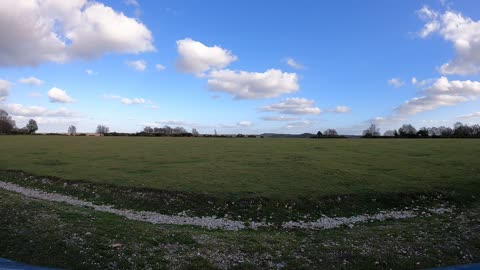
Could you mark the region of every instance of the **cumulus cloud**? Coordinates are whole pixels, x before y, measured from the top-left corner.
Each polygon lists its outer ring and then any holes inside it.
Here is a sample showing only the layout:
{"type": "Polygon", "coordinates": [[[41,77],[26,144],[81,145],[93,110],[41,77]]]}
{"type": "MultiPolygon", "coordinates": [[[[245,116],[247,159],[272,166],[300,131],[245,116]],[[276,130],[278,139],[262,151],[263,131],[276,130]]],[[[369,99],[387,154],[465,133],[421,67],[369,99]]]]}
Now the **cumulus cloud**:
{"type": "Polygon", "coordinates": [[[392,87],[398,88],[404,85],[404,83],[401,79],[397,78],[392,78],[387,81],[389,85],[394,86],[392,87]]]}
{"type": "Polygon", "coordinates": [[[126,61],[126,64],[130,67],[138,71],[145,71],[147,67],[147,65],[146,61],[142,60],[137,60],[133,61],[126,61]]]}
{"type": "Polygon", "coordinates": [[[43,84],[44,82],[44,81],[32,76],[29,77],[21,78],[19,80],[20,83],[25,84],[31,85],[34,86],[38,86],[43,84]]]}
{"type": "Polygon", "coordinates": [[[6,100],[6,99],[9,94],[12,83],[6,80],[4,80],[0,79],[0,102],[6,100]]]}
{"type": "Polygon", "coordinates": [[[473,118],[480,118],[480,112],[476,112],[474,113],[473,113],[465,115],[459,116],[458,118],[466,119],[473,118]]]}
{"type": "Polygon", "coordinates": [[[74,101],[74,99],[69,96],[68,95],[64,90],[54,87],[48,91],[48,96],[50,100],[50,102],[55,103],[73,103],[74,101]]]}
{"type": "Polygon", "coordinates": [[[35,117],[72,117],[76,115],[75,113],[65,108],[59,108],[58,110],[54,110],[48,109],[44,107],[38,106],[25,106],[21,104],[7,104],[0,106],[4,109],[12,116],[35,117]]]}
{"type": "Polygon", "coordinates": [[[472,81],[468,80],[464,81],[457,81],[459,80],[450,81],[445,77],[441,77],[433,82],[430,86],[423,90],[425,95],[421,97],[416,97],[407,101],[394,110],[400,115],[410,115],[439,108],[445,106],[452,106],[465,101],[472,100],[480,96],[480,82],[472,81]]]}
{"type": "Polygon", "coordinates": [[[302,98],[295,97],[293,98],[288,98],[278,103],[269,105],[259,109],[262,111],[278,112],[284,114],[302,115],[309,114],[320,114],[321,112],[320,108],[314,106],[315,101],[302,98]]]}
{"type": "Polygon", "coordinates": [[[291,58],[287,58],[286,60],[285,58],[285,63],[289,66],[295,69],[302,70],[300,69],[304,69],[304,65],[303,65],[295,60],[296,59],[291,58]]]}
{"type": "Polygon", "coordinates": [[[237,60],[237,57],[227,50],[215,45],[216,46],[209,47],[197,41],[188,38],[181,40],[176,41],[177,45],[178,58],[176,64],[177,67],[180,71],[199,75],[211,69],[221,69],[227,66],[231,63],[237,60]]]}
{"type": "Polygon", "coordinates": [[[233,95],[235,99],[252,99],[271,98],[290,93],[296,92],[299,88],[297,74],[284,72],[276,69],[270,69],[262,73],[257,72],[237,71],[228,70],[228,69],[226,70],[214,70],[208,74],[208,88],[213,91],[225,92],[233,95]]]}
{"type": "Polygon", "coordinates": [[[8,0],[1,0],[0,5],[0,34],[2,38],[0,45],[0,66],[34,66],[44,62],[52,62],[63,63],[70,60],[95,58],[107,53],[138,53],[155,50],[152,44],[153,40],[151,33],[144,24],[96,1],[84,0],[65,1],[61,0],[32,0],[28,1],[8,0]]]}
{"type": "Polygon", "coordinates": [[[339,106],[335,107],[335,108],[331,110],[331,112],[338,113],[349,113],[351,110],[351,108],[347,106],[339,106]]]}
{"type": "Polygon", "coordinates": [[[451,61],[442,65],[438,70],[445,75],[462,75],[477,74],[480,70],[480,21],[475,21],[468,17],[463,16],[461,13],[449,10],[441,14],[425,6],[418,12],[421,18],[425,20],[426,22],[423,28],[419,33],[420,37],[425,38],[437,32],[443,39],[452,43],[454,47],[456,55],[451,61]]]}
{"type": "Polygon", "coordinates": [[[160,64],[156,64],[155,67],[157,71],[162,71],[166,69],[166,67],[164,65],[160,64]]]}
{"type": "Polygon", "coordinates": [[[281,115],[277,116],[270,116],[260,117],[265,121],[292,121],[300,119],[297,117],[294,117],[288,116],[281,115]]]}

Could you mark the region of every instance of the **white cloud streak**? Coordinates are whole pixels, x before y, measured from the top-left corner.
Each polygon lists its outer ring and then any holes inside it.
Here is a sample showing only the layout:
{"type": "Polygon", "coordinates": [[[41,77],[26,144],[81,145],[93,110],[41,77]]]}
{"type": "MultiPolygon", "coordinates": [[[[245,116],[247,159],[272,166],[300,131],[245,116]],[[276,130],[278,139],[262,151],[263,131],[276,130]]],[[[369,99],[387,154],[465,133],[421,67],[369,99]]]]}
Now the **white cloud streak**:
{"type": "Polygon", "coordinates": [[[315,101],[302,98],[295,97],[293,98],[288,98],[278,103],[273,104],[260,108],[261,111],[274,112],[278,112],[284,114],[302,115],[311,114],[320,114],[321,112],[320,108],[314,106],[315,101]]]}
{"type": "Polygon", "coordinates": [[[39,86],[43,84],[44,82],[44,81],[32,76],[28,77],[22,78],[19,79],[19,83],[25,84],[33,86],[39,86]]]}

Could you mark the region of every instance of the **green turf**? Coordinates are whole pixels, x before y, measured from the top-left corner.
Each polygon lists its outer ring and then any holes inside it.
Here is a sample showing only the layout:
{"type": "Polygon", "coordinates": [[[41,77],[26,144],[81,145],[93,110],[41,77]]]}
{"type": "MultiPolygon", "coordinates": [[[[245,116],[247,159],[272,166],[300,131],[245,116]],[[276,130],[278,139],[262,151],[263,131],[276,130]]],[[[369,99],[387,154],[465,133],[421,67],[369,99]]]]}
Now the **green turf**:
{"type": "Polygon", "coordinates": [[[250,194],[286,198],[293,198],[314,195],[318,196],[340,194],[406,191],[421,192],[438,190],[471,190],[480,187],[480,160],[478,156],[480,148],[480,140],[433,139],[429,140],[303,139],[174,138],[120,137],[18,136],[0,136],[0,169],[16,169],[39,175],[57,176],[73,180],[85,180],[120,185],[217,194],[250,194]]]}

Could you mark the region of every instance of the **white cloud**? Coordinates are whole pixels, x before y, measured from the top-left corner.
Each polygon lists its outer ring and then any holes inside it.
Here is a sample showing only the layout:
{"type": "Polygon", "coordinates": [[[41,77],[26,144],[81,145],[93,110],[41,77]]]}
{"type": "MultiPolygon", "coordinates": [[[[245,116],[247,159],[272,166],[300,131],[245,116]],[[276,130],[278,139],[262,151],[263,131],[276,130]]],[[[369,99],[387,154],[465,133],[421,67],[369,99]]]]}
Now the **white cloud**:
{"type": "Polygon", "coordinates": [[[429,84],[434,80],[431,79],[419,80],[415,77],[412,77],[411,82],[413,86],[418,87],[423,87],[429,84]]]}
{"type": "Polygon", "coordinates": [[[338,113],[347,113],[351,112],[351,108],[347,106],[339,106],[335,107],[335,108],[331,110],[331,112],[338,113]]]}
{"type": "Polygon", "coordinates": [[[456,53],[455,58],[449,62],[442,65],[438,70],[445,75],[462,75],[477,74],[480,70],[480,21],[475,21],[468,17],[464,17],[461,13],[449,10],[441,14],[426,7],[419,11],[420,17],[426,21],[424,28],[420,31],[419,35],[424,38],[437,32],[444,40],[452,42],[456,53]]]}
{"type": "Polygon", "coordinates": [[[299,88],[297,75],[294,73],[281,72],[283,71],[275,69],[270,69],[262,73],[241,71],[233,71],[228,69],[226,70],[214,70],[208,74],[208,88],[213,91],[225,92],[233,95],[237,99],[252,99],[271,98],[290,93],[296,92],[299,88]]]}
{"type": "Polygon", "coordinates": [[[48,91],[48,96],[50,100],[50,102],[55,103],[73,103],[74,101],[64,90],[54,87],[48,91]]]}
{"type": "Polygon", "coordinates": [[[321,112],[320,108],[314,106],[315,101],[302,98],[293,97],[295,98],[288,98],[278,103],[266,106],[261,108],[262,111],[266,111],[277,112],[284,114],[304,115],[307,114],[320,114],[321,112]]]}
{"type": "Polygon", "coordinates": [[[473,113],[465,115],[459,116],[458,118],[468,119],[471,118],[480,118],[480,112],[476,112],[474,113],[473,113]]]}
{"type": "Polygon", "coordinates": [[[19,81],[20,83],[25,84],[31,85],[34,86],[38,86],[43,84],[44,82],[44,81],[32,76],[25,78],[20,78],[19,81]]]}
{"type": "Polygon", "coordinates": [[[480,82],[468,80],[462,81],[456,80],[450,81],[445,77],[441,77],[435,81],[432,85],[424,90],[427,93],[437,95],[439,94],[444,95],[462,95],[466,97],[472,98],[480,96],[480,82]]]}
{"type": "MultiPolygon", "coordinates": [[[[104,93],[103,98],[108,99],[112,99],[119,100],[122,104],[129,105],[147,104],[151,104],[152,102],[152,101],[144,99],[145,98],[131,98],[123,97],[118,95],[110,94],[105,94],[104,93]]],[[[151,108],[155,107],[157,108],[159,108],[154,105],[152,105],[151,108]]]]}
{"type": "Polygon", "coordinates": [[[10,91],[9,91],[12,84],[12,83],[6,80],[4,80],[0,79],[0,102],[6,100],[7,96],[8,96],[10,91]]]}
{"type": "Polygon", "coordinates": [[[457,81],[459,80],[450,81],[445,77],[441,77],[433,82],[430,86],[423,90],[426,95],[421,97],[417,97],[407,101],[394,110],[400,115],[409,115],[431,110],[445,106],[452,106],[465,101],[472,100],[480,96],[480,82],[467,80],[465,81],[457,81]]]}
{"type": "Polygon", "coordinates": [[[8,0],[1,0],[0,5],[0,36],[4,37],[0,45],[0,66],[34,66],[44,62],[52,62],[62,63],[70,60],[95,58],[107,53],[138,53],[155,50],[152,44],[153,40],[152,35],[145,25],[135,19],[127,17],[122,13],[116,12],[111,8],[95,1],[83,0],[66,1],[62,0],[32,0],[28,1],[8,0]]]}
{"type": "Polygon", "coordinates": [[[397,78],[392,78],[387,81],[389,85],[394,86],[392,87],[398,88],[404,85],[404,83],[401,79],[397,78]]]}
{"type": "Polygon", "coordinates": [[[145,71],[147,67],[147,65],[146,61],[142,60],[137,60],[133,61],[126,61],[126,64],[130,67],[138,71],[145,71]]]}
{"type": "Polygon", "coordinates": [[[313,123],[312,121],[306,120],[303,120],[299,121],[288,123],[286,127],[290,129],[291,128],[297,128],[308,127],[312,125],[313,123]]]}
{"type": "Polygon", "coordinates": [[[131,5],[137,7],[139,7],[140,6],[138,2],[136,1],[138,0],[126,0],[124,1],[126,5],[131,5]]]}
{"type": "Polygon", "coordinates": [[[222,69],[238,59],[238,58],[229,51],[218,46],[209,47],[197,41],[188,38],[181,40],[177,40],[177,47],[178,57],[176,65],[179,70],[187,73],[191,73],[199,75],[211,69],[222,69]]]}
{"type": "Polygon", "coordinates": [[[287,58],[285,61],[286,64],[295,69],[302,70],[300,69],[304,69],[304,66],[303,65],[292,58],[287,58]]]}
{"type": "Polygon", "coordinates": [[[166,67],[164,65],[160,64],[156,64],[155,67],[157,71],[162,71],[166,69],[166,67]]]}
{"type": "Polygon", "coordinates": [[[292,121],[300,119],[298,117],[294,117],[288,116],[278,115],[280,116],[270,116],[260,117],[265,121],[292,121]]]}
{"type": "Polygon", "coordinates": [[[253,124],[252,122],[248,121],[240,121],[242,122],[238,122],[237,125],[237,126],[248,127],[252,126],[253,124]]]}
{"type": "Polygon", "coordinates": [[[145,99],[141,98],[121,98],[120,102],[127,105],[138,104],[145,104],[148,102],[145,99]]]}
{"type": "Polygon", "coordinates": [[[92,70],[90,69],[85,70],[85,72],[90,76],[98,75],[99,73],[92,70]]]}
{"type": "Polygon", "coordinates": [[[151,108],[149,109],[155,110],[159,109],[159,106],[153,105],[152,105],[148,107],[151,108]]]}
{"type": "Polygon", "coordinates": [[[463,96],[453,95],[427,95],[429,96],[416,97],[409,100],[404,103],[394,110],[400,115],[411,115],[419,113],[436,109],[440,107],[447,106],[452,106],[457,104],[469,100],[463,96]]]}
{"type": "Polygon", "coordinates": [[[61,108],[57,110],[52,110],[39,106],[25,106],[21,104],[6,104],[1,106],[4,109],[10,114],[14,116],[33,117],[72,117],[76,115],[75,113],[65,108],[61,108]]]}

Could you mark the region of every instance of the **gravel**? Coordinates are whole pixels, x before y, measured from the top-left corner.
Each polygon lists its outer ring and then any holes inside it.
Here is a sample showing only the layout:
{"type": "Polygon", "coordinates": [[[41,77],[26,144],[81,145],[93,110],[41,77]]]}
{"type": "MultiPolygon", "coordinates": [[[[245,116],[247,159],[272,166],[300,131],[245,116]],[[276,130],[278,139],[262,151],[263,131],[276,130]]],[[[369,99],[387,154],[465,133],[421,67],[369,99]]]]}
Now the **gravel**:
{"type": "MultiPolygon", "coordinates": [[[[147,211],[135,211],[122,209],[118,209],[108,205],[98,205],[69,196],[56,193],[50,193],[35,189],[22,187],[18,185],[6,182],[0,181],[0,189],[18,193],[31,198],[39,199],[48,201],[65,203],[69,205],[92,208],[97,211],[119,215],[131,220],[141,221],[156,224],[187,225],[203,227],[209,229],[218,229],[235,231],[245,229],[257,229],[263,227],[272,227],[274,225],[263,222],[255,222],[249,221],[248,223],[221,218],[213,217],[194,217],[182,215],[166,215],[155,212],[147,211]]],[[[347,226],[351,227],[357,224],[379,221],[390,219],[396,220],[424,216],[429,216],[432,214],[442,214],[451,212],[450,208],[433,208],[426,210],[429,212],[422,212],[410,210],[394,211],[382,211],[376,214],[371,215],[367,214],[348,217],[323,217],[315,221],[306,222],[302,221],[291,221],[285,222],[280,226],[285,229],[308,229],[312,230],[336,228],[342,226],[347,226]]]]}

